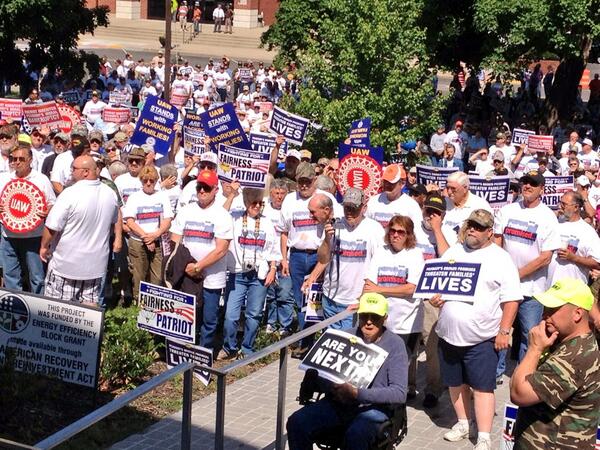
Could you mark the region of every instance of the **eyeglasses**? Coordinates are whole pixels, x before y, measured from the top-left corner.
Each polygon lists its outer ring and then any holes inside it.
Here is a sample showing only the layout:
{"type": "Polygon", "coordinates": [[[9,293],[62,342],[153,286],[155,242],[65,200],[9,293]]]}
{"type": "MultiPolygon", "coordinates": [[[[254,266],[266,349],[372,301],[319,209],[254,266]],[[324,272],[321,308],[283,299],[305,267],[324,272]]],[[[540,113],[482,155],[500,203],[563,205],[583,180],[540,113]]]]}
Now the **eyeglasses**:
{"type": "Polygon", "coordinates": [[[25,162],[29,159],[26,157],[19,157],[9,156],[9,162],[25,162]]]}
{"type": "Polygon", "coordinates": [[[401,236],[405,236],[407,235],[407,231],[403,229],[391,228],[390,228],[388,232],[391,235],[397,234],[401,236]]]}
{"type": "Polygon", "coordinates": [[[299,185],[303,185],[306,186],[312,184],[313,180],[309,178],[301,178],[297,180],[297,182],[299,185]]]}
{"type": "Polygon", "coordinates": [[[470,221],[468,221],[467,224],[467,228],[471,228],[475,230],[476,231],[481,232],[485,231],[490,227],[484,226],[476,222],[470,221]]]}
{"type": "Polygon", "coordinates": [[[578,206],[575,204],[571,203],[567,203],[560,201],[559,204],[561,207],[574,206],[578,206]]]}
{"type": "Polygon", "coordinates": [[[12,137],[11,135],[5,134],[0,134],[0,139],[11,139],[12,137]]]}
{"type": "Polygon", "coordinates": [[[197,188],[196,186],[197,192],[211,192],[213,189],[213,187],[208,185],[204,183],[197,183],[197,188]]]}
{"type": "Polygon", "coordinates": [[[249,202],[249,206],[257,206],[261,207],[264,206],[264,201],[260,200],[256,200],[258,201],[251,201],[249,202]]]}
{"type": "Polygon", "coordinates": [[[151,183],[153,184],[156,183],[157,180],[153,178],[145,178],[141,180],[142,184],[151,183]]]}

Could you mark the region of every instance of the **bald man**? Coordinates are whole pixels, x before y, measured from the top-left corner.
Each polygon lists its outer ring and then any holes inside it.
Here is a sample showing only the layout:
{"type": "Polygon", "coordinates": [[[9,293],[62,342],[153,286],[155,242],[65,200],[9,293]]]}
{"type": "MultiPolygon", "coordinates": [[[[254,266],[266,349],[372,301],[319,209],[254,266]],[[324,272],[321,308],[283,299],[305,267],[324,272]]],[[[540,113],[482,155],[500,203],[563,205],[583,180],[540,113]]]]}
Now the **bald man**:
{"type": "Polygon", "coordinates": [[[41,244],[40,255],[43,261],[48,262],[48,271],[45,282],[45,295],[67,301],[83,302],[95,304],[100,304],[109,253],[109,242],[112,226],[118,222],[118,207],[116,194],[98,179],[96,162],[88,154],[74,158],[72,165],[72,175],[75,183],[63,190],[47,218],[41,244]]]}

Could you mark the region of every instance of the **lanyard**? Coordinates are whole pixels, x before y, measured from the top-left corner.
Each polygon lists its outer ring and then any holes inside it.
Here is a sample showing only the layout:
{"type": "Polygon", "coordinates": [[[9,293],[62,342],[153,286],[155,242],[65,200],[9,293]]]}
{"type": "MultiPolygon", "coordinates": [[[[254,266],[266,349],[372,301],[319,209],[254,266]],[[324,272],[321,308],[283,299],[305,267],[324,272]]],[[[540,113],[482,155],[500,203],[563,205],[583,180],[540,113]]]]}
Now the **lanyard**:
{"type": "MultiPolygon", "coordinates": [[[[260,232],[260,215],[255,219],[254,240],[254,253],[252,266],[256,271],[257,249],[257,242],[260,232]]],[[[242,217],[242,235],[245,240],[248,234],[248,216],[246,211],[242,217]]],[[[246,249],[246,245],[242,245],[242,265],[246,265],[246,255],[245,257],[246,249]]]]}

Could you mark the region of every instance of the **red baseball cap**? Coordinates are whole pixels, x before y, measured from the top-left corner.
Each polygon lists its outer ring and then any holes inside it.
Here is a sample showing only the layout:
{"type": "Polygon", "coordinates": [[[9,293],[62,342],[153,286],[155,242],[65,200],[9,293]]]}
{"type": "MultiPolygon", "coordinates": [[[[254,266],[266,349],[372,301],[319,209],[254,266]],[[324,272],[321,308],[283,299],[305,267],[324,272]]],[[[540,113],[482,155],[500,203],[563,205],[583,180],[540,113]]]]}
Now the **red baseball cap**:
{"type": "Polygon", "coordinates": [[[199,183],[203,183],[209,186],[214,187],[218,185],[218,178],[216,172],[209,170],[204,169],[200,171],[197,177],[197,182],[199,183]]]}
{"type": "Polygon", "coordinates": [[[455,126],[463,126],[463,122],[460,120],[458,120],[455,122],[455,126]]]}

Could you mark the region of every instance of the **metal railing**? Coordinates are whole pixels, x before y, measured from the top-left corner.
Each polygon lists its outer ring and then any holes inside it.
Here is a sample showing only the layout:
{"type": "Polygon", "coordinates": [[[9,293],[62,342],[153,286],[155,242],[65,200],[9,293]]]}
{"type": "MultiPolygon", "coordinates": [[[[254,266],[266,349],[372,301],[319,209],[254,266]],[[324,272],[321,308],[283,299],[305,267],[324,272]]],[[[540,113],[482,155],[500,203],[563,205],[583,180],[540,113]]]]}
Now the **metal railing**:
{"type": "MultiPolygon", "coordinates": [[[[287,364],[288,346],[323,329],[336,322],[341,320],[355,312],[350,310],[345,310],[332,317],[318,323],[268,346],[263,349],[244,358],[233,362],[221,368],[197,366],[217,377],[217,396],[215,430],[214,441],[216,450],[224,450],[225,428],[225,402],[227,375],[234,371],[259,360],[279,350],[278,391],[277,401],[275,450],[284,450],[285,445],[284,438],[285,404],[287,377],[287,364]]],[[[38,443],[33,447],[23,447],[38,449],[50,449],[57,446],[151,391],[180,374],[184,373],[183,400],[181,434],[181,450],[189,450],[191,446],[192,377],[195,364],[191,362],[185,362],[155,377],[131,391],[119,397],[38,443]]]]}

